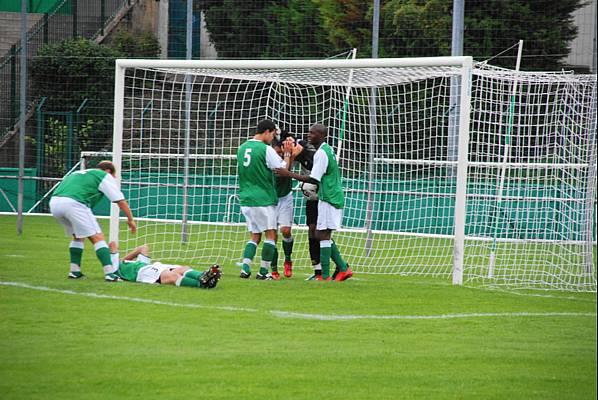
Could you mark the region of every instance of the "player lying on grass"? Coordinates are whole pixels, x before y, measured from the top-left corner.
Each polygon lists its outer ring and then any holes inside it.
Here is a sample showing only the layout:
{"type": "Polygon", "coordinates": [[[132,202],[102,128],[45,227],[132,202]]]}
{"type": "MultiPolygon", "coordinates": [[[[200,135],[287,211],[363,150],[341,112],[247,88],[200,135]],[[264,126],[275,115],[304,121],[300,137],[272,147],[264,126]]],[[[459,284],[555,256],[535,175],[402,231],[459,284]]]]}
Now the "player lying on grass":
{"type": "Polygon", "coordinates": [[[203,272],[198,271],[186,266],[171,264],[163,264],[160,262],[152,261],[149,256],[149,246],[145,245],[140,246],[126,255],[123,259],[119,259],[118,246],[115,242],[110,242],[109,246],[113,265],[117,269],[115,273],[120,279],[127,281],[156,284],[161,284],[212,289],[216,286],[221,276],[221,271],[219,266],[215,264],[203,272]]]}
{"type": "Polygon", "coordinates": [[[109,250],[100,226],[91,210],[105,195],[111,202],[115,202],[127,217],[127,223],[132,233],[136,232],[136,226],[129,206],[115,179],[116,169],[113,163],[109,161],[103,161],[98,164],[97,168],[78,171],[64,178],[55,191],[50,202],[50,210],[55,219],[64,227],[66,234],[73,237],[69,247],[70,259],[70,271],[67,278],[74,279],[84,278],[81,268],[81,263],[85,238],[87,238],[93,243],[97,257],[103,267],[106,281],[117,281],[118,277],[114,273],[109,250]]]}

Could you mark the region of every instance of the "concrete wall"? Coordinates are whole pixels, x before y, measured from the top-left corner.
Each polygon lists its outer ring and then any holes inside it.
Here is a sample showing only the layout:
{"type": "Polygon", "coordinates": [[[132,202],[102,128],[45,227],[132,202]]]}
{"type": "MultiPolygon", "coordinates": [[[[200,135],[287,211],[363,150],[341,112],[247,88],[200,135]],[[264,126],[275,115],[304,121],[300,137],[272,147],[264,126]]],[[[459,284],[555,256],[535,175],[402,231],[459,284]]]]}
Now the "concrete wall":
{"type": "Polygon", "coordinates": [[[575,23],[578,28],[578,36],[570,43],[570,53],[565,62],[573,67],[588,70],[596,74],[596,14],[597,0],[590,0],[586,6],[576,11],[574,15],[575,23]]]}
{"type": "MultiPolygon", "coordinates": [[[[0,57],[4,56],[10,49],[13,44],[20,40],[21,18],[20,13],[6,12],[0,12],[0,57]]],[[[43,17],[43,14],[35,14],[29,13],[27,16],[28,30],[43,17]]]]}

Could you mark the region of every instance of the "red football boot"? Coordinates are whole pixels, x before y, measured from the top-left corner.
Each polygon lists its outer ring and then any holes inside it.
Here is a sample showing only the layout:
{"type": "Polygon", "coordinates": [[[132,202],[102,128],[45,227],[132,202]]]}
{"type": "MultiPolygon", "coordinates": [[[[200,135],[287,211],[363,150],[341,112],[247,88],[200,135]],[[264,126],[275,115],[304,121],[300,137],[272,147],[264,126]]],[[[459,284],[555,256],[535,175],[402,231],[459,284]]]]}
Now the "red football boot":
{"type": "Polygon", "coordinates": [[[332,281],[332,278],[330,276],[326,278],[325,279],[322,275],[318,275],[313,279],[316,281],[332,281]]]}
{"type": "Polygon", "coordinates": [[[348,279],[352,277],[353,275],[353,274],[350,268],[349,269],[348,265],[346,271],[342,271],[337,274],[334,280],[337,281],[343,281],[348,279]]]}
{"type": "Polygon", "coordinates": [[[292,276],[292,261],[285,261],[284,264],[284,276],[288,278],[291,278],[292,276]]]}
{"type": "Polygon", "coordinates": [[[273,271],[271,274],[273,280],[280,280],[280,276],[278,272],[277,271],[273,271]]]}

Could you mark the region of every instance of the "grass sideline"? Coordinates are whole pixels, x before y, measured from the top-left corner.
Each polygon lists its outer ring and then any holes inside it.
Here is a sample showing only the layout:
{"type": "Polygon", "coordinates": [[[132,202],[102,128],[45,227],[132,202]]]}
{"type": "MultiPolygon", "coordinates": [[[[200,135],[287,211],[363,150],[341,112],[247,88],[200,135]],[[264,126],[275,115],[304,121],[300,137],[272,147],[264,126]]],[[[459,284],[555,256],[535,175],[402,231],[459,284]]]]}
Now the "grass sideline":
{"type": "Polygon", "coordinates": [[[110,284],[102,281],[102,272],[87,242],[83,263],[88,280],[67,281],[67,244],[60,226],[49,217],[26,217],[23,237],[16,236],[16,217],[0,215],[0,333],[4,343],[0,351],[0,391],[2,399],[130,399],[419,399],[424,398],[455,399],[578,399],[596,399],[596,293],[494,291],[472,287],[455,287],[445,280],[392,276],[361,275],[344,283],[304,282],[301,275],[278,283],[238,280],[236,266],[224,265],[225,274],[217,289],[210,291],[125,283],[110,284]]]}

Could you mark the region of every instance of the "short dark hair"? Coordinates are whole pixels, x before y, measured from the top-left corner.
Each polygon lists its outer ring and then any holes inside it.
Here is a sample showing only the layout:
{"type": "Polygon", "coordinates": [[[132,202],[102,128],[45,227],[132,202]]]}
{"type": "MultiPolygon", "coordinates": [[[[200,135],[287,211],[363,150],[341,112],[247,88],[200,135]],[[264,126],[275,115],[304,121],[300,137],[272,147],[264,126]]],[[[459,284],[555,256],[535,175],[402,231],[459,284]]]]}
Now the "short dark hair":
{"type": "Polygon", "coordinates": [[[256,130],[258,134],[264,133],[266,131],[271,131],[276,130],[276,125],[270,120],[262,120],[257,124],[257,128],[256,130]]]}
{"type": "Polygon", "coordinates": [[[288,138],[291,137],[294,139],[295,139],[294,134],[293,134],[286,130],[282,130],[279,138],[281,142],[282,142],[288,138]]]}
{"type": "Polygon", "coordinates": [[[314,124],[308,128],[310,131],[314,131],[319,133],[323,136],[321,137],[326,137],[328,134],[328,128],[326,128],[326,125],[318,124],[314,124]]]}
{"type": "Polygon", "coordinates": [[[97,166],[97,168],[101,170],[108,171],[113,175],[114,175],[116,171],[116,167],[114,165],[111,161],[105,160],[106,161],[101,161],[97,166]]]}

